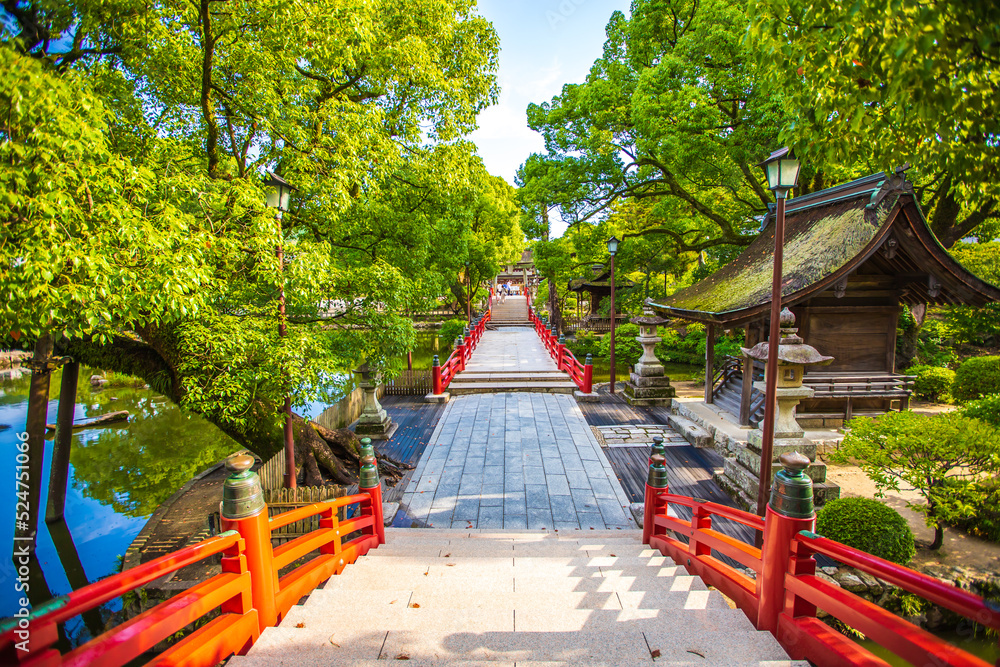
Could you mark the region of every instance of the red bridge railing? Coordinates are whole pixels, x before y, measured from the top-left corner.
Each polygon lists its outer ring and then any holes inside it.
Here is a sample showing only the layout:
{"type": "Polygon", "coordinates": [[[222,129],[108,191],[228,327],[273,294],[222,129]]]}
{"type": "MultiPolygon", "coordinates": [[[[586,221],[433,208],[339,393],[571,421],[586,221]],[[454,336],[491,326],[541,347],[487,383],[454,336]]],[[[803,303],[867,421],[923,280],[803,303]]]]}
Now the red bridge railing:
{"type": "Polygon", "coordinates": [[[276,625],[299,599],[385,540],[382,511],[382,497],[373,455],[366,445],[360,493],[312,504],[269,518],[256,474],[249,472],[252,456],[233,457],[226,465],[232,473],[224,488],[221,534],[87,586],[31,610],[27,615],[0,622],[0,664],[36,667],[96,665],[114,667],[131,663],[162,641],[217,610],[219,614],[148,663],[152,665],[215,666],[234,654],[246,654],[265,628],[276,625]],[[57,648],[58,625],[177,570],[221,554],[221,573],[195,585],[63,655],[57,648]],[[272,547],[271,531],[316,515],[320,515],[320,528],[277,547],[272,547]],[[346,521],[338,520],[338,508],[359,504],[359,515],[346,521]],[[317,550],[319,554],[279,577],[279,571],[317,550]]]}
{"type": "Polygon", "coordinates": [[[771,631],[792,659],[806,659],[819,667],[858,665],[889,667],[888,663],[815,617],[818,607],[912,664],[990,667],[986,662],[933,635],[857,595],[817,577],[814,554],[822,554],[946,608],[986,628],[1000,631],[1000,603],[987,601],[967,591],[813,533],[812,487],[801,471],[808,462],[796,461],[797,456],[782,455],[785,470],[778,473],[765,518],[707,501],[668,493],[663,454],[653,453],[646,490],[643,540],[734,600],[759,630],[771,631]],[[764,533],[761,549],[712,529],[713,517],[725,518],[764,533]],[[808,514],[802,505],[782,493],[795,486],[808,487],[808,514]],[[667,515],[668,505],[686,506],[693,512],[690,521],[667,515]],[[718,553],[756,572],[755,579],[719,559],[718,553]]]}
{"type": "Polygon", "coordinates": [[[478,345],[485,331],[486,325],[491,319],[492,311],[492,293],[491,293],[484,313],[468,331],[467,335],[459,337],[454,349],[443,365],[439,363],[439,358],[436,354],[433,359],[432,374],[432,386],[433,394],[438,395],[442,394],[456,375],[464,370],[474,351],[478,345]]]}
{"type": "Polygon", "coordinates": [[[593,385],[593,368],[589,354],[585,363],[581,363],[553,331],[548,329],[544,323],[529,305],[529,317],[539,337],[549,353],[556,361],[559,370],[566,371],[583,394],[591,394],[593,385]]]}

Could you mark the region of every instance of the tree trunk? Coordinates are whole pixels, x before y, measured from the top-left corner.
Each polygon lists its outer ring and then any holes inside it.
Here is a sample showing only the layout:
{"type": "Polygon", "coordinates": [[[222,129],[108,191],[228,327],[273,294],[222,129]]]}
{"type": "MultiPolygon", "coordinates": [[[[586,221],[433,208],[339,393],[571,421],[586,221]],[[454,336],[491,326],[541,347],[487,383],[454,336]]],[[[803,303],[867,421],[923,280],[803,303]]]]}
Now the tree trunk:
{"type": "Polygon", "coordinates": [[[935,534],[934,539],[929,548],[932,550],[936,550],[940,548],[943,544],[944,532],[944,525],[939,522],[935,527],[935,534]]]}
{"type": "Polygon", "coordinates": [[[557,327],[557,331],[561,333],[563,328],[563,318],[559,304],[558,293],[555,284],[554,277],[550,276],[547,278],[548,286],[548,299],[549,321],[557,327]]]}

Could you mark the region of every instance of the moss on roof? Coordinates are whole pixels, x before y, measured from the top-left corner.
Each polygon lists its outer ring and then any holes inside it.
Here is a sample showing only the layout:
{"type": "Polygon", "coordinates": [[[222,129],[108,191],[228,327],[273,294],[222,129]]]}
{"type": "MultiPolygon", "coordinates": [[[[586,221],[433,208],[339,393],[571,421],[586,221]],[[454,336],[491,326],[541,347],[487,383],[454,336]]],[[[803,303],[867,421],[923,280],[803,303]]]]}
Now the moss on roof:
{"type": "MultiPolygon", "coordinates": [[[[871,197],[867,194],[826,206],[791,213],[786,216],[782,295],[792,294],[834,273],[862,252],[885,222],[898,197],[886,197],[874,212],[866,209],[871,197]]],[[[773,223],[736,259],[711,276],[670,296],[661,304],[651,304],[655,307],[716,314],[747,309],[770,301],[773,264],[774,228],[773,223]]]]}

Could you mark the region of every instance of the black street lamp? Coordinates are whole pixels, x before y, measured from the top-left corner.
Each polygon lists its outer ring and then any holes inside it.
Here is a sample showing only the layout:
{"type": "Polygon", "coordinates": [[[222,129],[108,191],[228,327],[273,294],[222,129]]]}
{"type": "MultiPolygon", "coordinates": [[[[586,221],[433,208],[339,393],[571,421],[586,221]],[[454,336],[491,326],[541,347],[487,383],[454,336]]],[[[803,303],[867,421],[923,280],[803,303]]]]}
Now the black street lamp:
{"type": "Polygon", "coordinates": [[[609,390],[611,394],[615,393],[616,376],[615,359],[615,334],[616,316],[615,297],[614,274],[614,259],[620,240],[613,236],[607,240],[607,246],[610,257],[610,280],[611,302],[610,307],[611,311],[610,352],[610,386],[609,390]]]}
{"type": "MultiPolygon", "coordinates": [[[[282,233],[282,221],[283,213],[288,211],[291,192],[299,190],[272,172],[268,172],[268,177],[263,184],[267,187],[266,207],[276,209],[276,215],[279,237],[282,233]]],[[[296,479],[294,453],[294,445],[290,396],[286,394],[283,410],[285,414],[284,435],[284,443],[286,463],[283,481],[285,488],[296,488],[296,479]]],[[[279,283],[279,336],[283,338],[287,336],[285,295],[282,279],[279,283]]],[[[284,272],[283,259],[283,248],[280,241],[276,248],[276,255],[280,272],[284,272]]]]}
{"type": "Polygon", "coordinates": [[[784,237],[785,200],[790,189],[796,187],[800,166],[792,151],[786,147],[773,152],[769,157],[758,165],[764,168],[770,188],[774,193],[777,201],[774,235],[774,252],[768,349],[765,379],[765,411],[762,430],[761,456],[757,510],[758,516],[764,516],[770,493],[776,401],[776,389],[778,365],[778,350],[780,343],[780,324],[783,247],[784,237]]]}

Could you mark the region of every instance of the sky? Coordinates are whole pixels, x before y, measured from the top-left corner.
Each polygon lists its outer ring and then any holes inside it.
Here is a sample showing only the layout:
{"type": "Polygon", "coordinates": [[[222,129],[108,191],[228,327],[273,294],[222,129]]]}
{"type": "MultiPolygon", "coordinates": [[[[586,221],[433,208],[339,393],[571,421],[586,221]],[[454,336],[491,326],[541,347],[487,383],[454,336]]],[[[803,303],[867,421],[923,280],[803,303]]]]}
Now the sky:
{"type": "MultiPolygon", "coordinates": [[[[628,14],[629,0],[479,0],[479,13],[492,23],[500,38],[499,79],[500,90],[499,103],[483,112],[479,118],[479,129],[470,135],[490,173],[504,178],[513,185],[516,171],[531,153],[544,151],[542,136],[527,128],[526,109],[529,103],[541,103],[560,93],[563,84],[583,82],[594,60],[601,56],[606,38],[605,28],[615,9],[628,14]]],[[[564,228],[553,223],[552,236],[560,236],[564,228]]]]}

